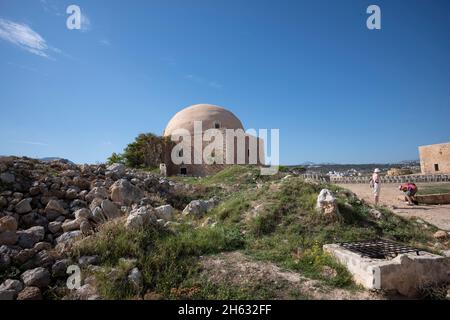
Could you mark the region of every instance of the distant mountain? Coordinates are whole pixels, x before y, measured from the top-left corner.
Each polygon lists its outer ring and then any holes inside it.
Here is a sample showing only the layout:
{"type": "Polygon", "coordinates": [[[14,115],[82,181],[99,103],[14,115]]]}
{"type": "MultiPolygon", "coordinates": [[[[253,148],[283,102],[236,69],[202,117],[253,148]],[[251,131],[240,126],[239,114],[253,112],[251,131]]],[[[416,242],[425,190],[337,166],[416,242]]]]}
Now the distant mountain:
{"type": "Polygon", "coordinates": [[[58,157],[45,157],[43,158],[37,159],[45,162],[49,162],[57,160],[72,164],[76,164],[75,163],[67,159],[58,157]]]}
{"type": "Polygon", "coordinates": [[[300,166],[310,166],[317,165],[313,162],[309,161],[306,161],[302,163],[301,162],[300,166]]]}

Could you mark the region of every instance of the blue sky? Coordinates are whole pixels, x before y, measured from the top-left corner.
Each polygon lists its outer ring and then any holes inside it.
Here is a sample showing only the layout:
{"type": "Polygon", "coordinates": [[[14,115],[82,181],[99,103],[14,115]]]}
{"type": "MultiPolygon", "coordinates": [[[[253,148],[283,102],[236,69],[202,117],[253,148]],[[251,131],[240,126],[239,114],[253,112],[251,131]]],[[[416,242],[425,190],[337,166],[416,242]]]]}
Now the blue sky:
{"type": "Polygon", "coordinates": [[[371,1],[356,0],[328,1],[187,0],[173,1],[112,1],[0,0],[0,155],[24,155],[33,157],[58,156],[80,163],[102,162],[113,152],[119,152],[141,132],[161,133],[172,115],[182,108],[197,103],[217,104],[232,110],[248,128],[280,128],[280,156],[282,164],[297,164],[305,161],[347,163],[391,162],[418,158],[417,146],[450,141],[450,2],[445,0],[371,1]],[[79,5],[84,16],[82,30],[66,29],[66,7],[71,4],[79,5]],[[382,30],[366,29],[366,9],[372,3],[381,7],[382,30]]]}

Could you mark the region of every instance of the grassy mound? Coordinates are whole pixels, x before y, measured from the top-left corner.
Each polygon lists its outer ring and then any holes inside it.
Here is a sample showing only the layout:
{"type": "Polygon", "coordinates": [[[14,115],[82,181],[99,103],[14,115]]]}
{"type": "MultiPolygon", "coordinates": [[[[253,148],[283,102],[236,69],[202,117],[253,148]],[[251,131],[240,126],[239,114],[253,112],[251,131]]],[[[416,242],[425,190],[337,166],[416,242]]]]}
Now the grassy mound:
{"type": "Polygon", "coordinates": [[[256,168],[235,165],[211,177],[199,179],[191,178],[176,178],[176,180],[209,190],[207,197],[218,195],[221,199],[221,203],[202,218],[180,217],[178,226],[172,231],[153,226],[137,231],[126,230],[120,221],[106,224],[97,234],[80,242],[73,253],[77,257],[83,255],[100,255],[103,270],[96,273],[101,293],[106,298],[131,298],[137,295],[125,280],[130,267],[125,265],[122,258],[136,259],[136,266],[142,271],[144,280],[144,292],[151,292],[166,298],[262,298],[270,296],[267,288],[251,289],[232,286],[225,283],[216,283],[200,278],[199,257],[229,251],[240,250],[255,260],[274,263],[281,267],[321,281],[324,285],[348,289],[356,289],[350,275],[344,267],[322,251],[322,244],[370,239],[377,236],[428,249],[434,244],[432,235],[436,228],[431,225],[418,223],[395,215],[385,208],[378,208],[382,213],[382,219],[375,219],[371,213],[372,208],[339,187],[306,182],[299,177],[261,176],[256,168]],[[330,188],[337,196],[341,218],[339,221],[327,221],[314,207],[321,188],[330,188]]]}

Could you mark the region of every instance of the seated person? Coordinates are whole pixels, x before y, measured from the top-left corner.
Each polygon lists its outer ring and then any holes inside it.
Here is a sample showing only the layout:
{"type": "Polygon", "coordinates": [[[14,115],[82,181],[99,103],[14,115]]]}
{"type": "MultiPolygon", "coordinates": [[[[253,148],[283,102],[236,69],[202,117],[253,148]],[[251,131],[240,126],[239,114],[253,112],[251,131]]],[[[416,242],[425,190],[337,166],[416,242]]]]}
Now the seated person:
{"type": "Polygon", "coordinates": [[[411,205],[418,204],[417,200],[415,198],[415,194],[416,194],[418,190],[417,186],[413,183],[409,182],[406,182],[399,187],[400,190],[403,191],[408,202],[408,205],[411,205]]]}

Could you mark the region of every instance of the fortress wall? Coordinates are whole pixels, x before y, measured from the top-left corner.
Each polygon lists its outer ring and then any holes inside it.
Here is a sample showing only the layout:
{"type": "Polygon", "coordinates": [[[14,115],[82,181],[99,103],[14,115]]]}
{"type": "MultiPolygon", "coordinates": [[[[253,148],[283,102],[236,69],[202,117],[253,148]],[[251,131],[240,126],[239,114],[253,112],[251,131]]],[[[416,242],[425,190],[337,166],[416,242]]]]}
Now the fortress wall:
{"type": "Polygon", "coordinates": [[[423,174],[438,173],[450,173],[450,142],[448,143],[438,144],[423,146],[419,146],[419,154],[420,158],[421,170],[423,174]]]}

